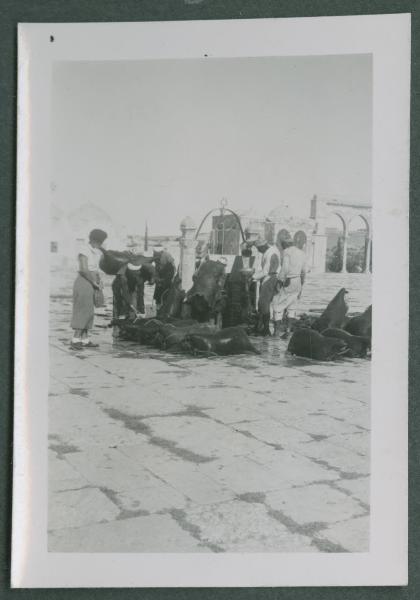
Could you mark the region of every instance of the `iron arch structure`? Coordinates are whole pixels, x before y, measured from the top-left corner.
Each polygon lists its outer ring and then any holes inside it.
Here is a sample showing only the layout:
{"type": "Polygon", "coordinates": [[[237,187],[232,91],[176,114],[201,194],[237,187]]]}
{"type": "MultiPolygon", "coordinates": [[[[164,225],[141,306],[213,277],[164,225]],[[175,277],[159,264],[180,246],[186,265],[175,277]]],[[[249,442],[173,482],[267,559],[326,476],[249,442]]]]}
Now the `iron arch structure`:
{"type": "Polygon", "coordinates": [[[233,217],[233,227],[231,222],[229,230],[233,229],[237,226],[242,242],[246,242],[246,238],[240,218],[234,211],[224,206],[220,208],[215,208],[209,211],[203,218],[195,234],[195,239],[198,240],[201,231],[206,221],[211,215],[215,215],[219,212],[220,221],[216,227],[212,226],[213,244],[217,247],[212,250],[221,250],[219,251],[214,251],[213,254],[225,254],[225,235],[228,230],[226,226],[224,218],[227,212],[233,217]]]}

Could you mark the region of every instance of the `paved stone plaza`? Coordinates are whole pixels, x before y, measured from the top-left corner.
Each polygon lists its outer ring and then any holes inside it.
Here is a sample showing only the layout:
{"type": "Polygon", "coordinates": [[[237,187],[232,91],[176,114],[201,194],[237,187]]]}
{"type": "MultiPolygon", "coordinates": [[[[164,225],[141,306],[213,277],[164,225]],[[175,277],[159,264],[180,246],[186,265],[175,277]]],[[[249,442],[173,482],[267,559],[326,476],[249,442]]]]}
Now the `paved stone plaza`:
{"type": "MultiPolygon", "coordinates": [[[[363,552],[368,550],[369,520],[370,360],[357,359],[327,364],[285,356],[286,341],[254,338],[263,355],[199,359],[167,353],[114,340],[108,327],[110,307],[98,310],[94,335],[101,348],[74,352],[70,350],[71,282],[53,276],[50,325],[49,468],[49,550],[53,552],[363,552]]],[[[370,275],[326,275],[309,277],[302,302],[302,310],[323,308],[343,284],[348,289],[351,311],[363,311],[370,302],[370,275]]]]}

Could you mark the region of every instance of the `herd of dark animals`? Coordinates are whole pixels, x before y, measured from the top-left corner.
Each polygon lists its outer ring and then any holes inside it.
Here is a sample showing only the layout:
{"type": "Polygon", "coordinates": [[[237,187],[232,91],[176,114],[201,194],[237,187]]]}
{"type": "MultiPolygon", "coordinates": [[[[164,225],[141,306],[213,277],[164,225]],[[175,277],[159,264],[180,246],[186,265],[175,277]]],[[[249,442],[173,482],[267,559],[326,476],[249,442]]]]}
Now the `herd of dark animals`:
{"type": "MultiPolygon", "coordinates": [[[[131,317],[113,320],[111,325],[117,325],[121,339],[172,351],[205,356],[225,356],[235,354],[260,354],[247,335],[254,332],[253,318],[254,314],[250,291],[251,281],[249,275],[239,268],[232,268],[232,273],[226,276],[224,265],[216,261],[208,260],[202,264],[194,276],[192,288],[186,292],[181,289],[181,280],[177,274],[165,295],[155,317],[138,319],[131,317]]],[[[372,306],[368,307],[363,314],[351,318],[347,317],[348,307],[345,297],[348,292],[342,287],[319,317],[303,315],[294,322],[288,348],[288,354],[323,361],[329,361],[345,357],[351,358],[367,356],[371,349],[372,306]]],[[[122,280],[116,277],[113,283],[114,302],[118,303],[125,291],[122,286],[127,286],[129,292],[140,289],[140,297],[145,283],[154,283],[153,259],[140,256],[134,258],[141,267],[138,271],[127,271],[127,277],[122,280]]],[[[128,254],[105,251],[100,266],[105,273],[115,275],[128,254]]]]}
{"type": "Polygon", "coordinates": [[[289,343],[288,350],[289,354],[320,360],[334,360],[340,357],[365,358],[371,350],[372,310],[371,304],[362,314],[351,318],[347,318],[348,306],[345,299],[347,292],[343,287],[328,305],[320,317],[310,320],[307,315],[303,315],[301,319],[295,323],[294,331],[289,343]]]}

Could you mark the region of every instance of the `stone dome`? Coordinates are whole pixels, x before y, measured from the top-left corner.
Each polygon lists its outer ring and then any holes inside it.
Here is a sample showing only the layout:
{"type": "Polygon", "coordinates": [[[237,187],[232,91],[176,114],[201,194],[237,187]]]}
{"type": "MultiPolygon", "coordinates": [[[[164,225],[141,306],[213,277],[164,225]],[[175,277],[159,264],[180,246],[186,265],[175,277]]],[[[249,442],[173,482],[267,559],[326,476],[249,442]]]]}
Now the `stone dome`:
{"type": "Polygon", "coordinates": [[[107,243],[111,245],[120,244],[124,242],[124,234],[120,224],[114,221],[106,211],[91,202],[87,202],[69,213],[67,219],[77,238],[86,238],[89,231],[95,228],[102,229],[108,233],[107,243]]]}
{"type": "Polygon", "coordinates": [[[183,229],[195,229],[196,227],[196,225],[194,221],[191,217],[187,216],[181,221],[180,226],[183,229]]]}
{"type": "Polygon", "coordinates": [[[240,208],[234,211],[239,217],[244,218],[258,218],[259,214],[256,208],[254,207],[250,207],[252,208],[240,208]]]}
{"type": "Polygon", "coordinates": [[[70,212],[68,216],[69,222],[73,225],[77,226],[82,223],[88,223],[90,224],[96,222],[103,224],[108,224],[112,226],[113,224],[112,220],[108,213],[100,207],[97,206],[91,202],[83,204],[76,209],[70,212]]]}
{"type": "Polygon", "coordinates": [[[268,220],[275,222],[280,222],[292,218],[292,211],[288,204],[284,203],[271,210],[268,216],[268,220]]]}

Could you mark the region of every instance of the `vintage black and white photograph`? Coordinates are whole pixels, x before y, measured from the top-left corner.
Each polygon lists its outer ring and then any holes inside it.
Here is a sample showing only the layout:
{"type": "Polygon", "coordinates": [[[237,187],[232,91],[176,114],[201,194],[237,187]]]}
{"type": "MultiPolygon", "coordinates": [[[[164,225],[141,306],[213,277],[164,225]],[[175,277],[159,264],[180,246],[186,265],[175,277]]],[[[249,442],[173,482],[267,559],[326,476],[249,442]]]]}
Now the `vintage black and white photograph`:
{"type": "Polygon", "coordinates": [[[376,268],[383,273],[376,247],[378,193],[374,194],[374,63],[371,51],[304,54],[176,57],[135,60],[52,60],[50,74],[48,159],[44,222],[48,300],[48,402],[45,447],[48,451],[46,541],[49,554],[187,554],[367,554],[371,551],[372,445],[372,365],[375,360],[375,317],[383,308],[380,295],[371,292],[376,268]]]}
{"type": "Polygon", "coordinates": [[[369,55],[345,56],[230,59],[112,63],[56,63],[53,74],[50,259],[49,522],[49,551],[55,552],[366,552],[369,547],[369,483],[372,226],[371,214],[372,62],[369,55]]]}

